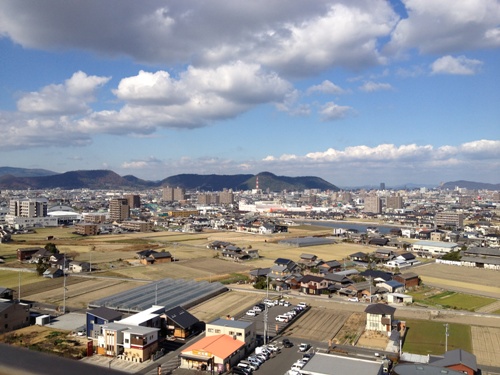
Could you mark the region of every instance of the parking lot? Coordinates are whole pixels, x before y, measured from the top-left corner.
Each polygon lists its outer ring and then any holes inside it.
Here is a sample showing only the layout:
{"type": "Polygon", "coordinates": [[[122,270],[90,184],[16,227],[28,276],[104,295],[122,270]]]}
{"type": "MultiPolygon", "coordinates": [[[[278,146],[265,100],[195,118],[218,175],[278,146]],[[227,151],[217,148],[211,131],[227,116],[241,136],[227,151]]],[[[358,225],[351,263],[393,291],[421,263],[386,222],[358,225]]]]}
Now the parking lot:
{"type": "MultiPolygon", "coordinates": [[[[278,335],[291,324],[294,322],[308,310],[308,307],[298,310],[294,316],[285,321],[277,321],[275,317],[281,316],[297,307],[296,305],[282,306],[284,305],[269,305],[267,308],[267,328],[268,326],[267,338],[271,340],[278,335]]],[[[264,337],[264,329],[266,317],[266,310],[261,312],[256,312],[256,316],[249,316],[244,313],[236,319],[246,321],[254,321],[256,324],[256,332],[258,336],[264,337]]],[[[251,310],[254,306],[249,306],[247,310],[251,310]]]]}

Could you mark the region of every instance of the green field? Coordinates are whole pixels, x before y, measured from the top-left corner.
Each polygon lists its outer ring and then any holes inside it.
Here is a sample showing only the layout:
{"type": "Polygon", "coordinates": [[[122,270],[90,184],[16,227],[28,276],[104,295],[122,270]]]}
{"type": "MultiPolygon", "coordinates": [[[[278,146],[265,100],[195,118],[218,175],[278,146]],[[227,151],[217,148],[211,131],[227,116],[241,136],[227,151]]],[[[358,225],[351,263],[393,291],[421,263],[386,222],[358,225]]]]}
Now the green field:
{"type": "Polygon", "coordinates": [[[408,293],[413,296],[414,302],[431,306],[463,310],[472,311],[476,311],[480,308],[488,305],[496,301],[496,299],[485,297],[450,291],[446,291],[435,294],[436,293],[430,293],[428,289],[422,291],[412,292],[408,293]]]}
{"type": "MultiPolygon", "coordinates": [[[[445,352],[445,327],[443,323],[431,321],[407,319],[404,319],[408,328],[408,332],[404,342],[403,351],[410,353],[426,355],[428,354],[441,355],[445,352]]],[[[459,348],[472,353],[471,330],[469,326],[458,324],[454,324],[450,323],[448,327],[448,350],[458,349],[459,348]]]]}
{"type": "MultiPolygon", "coordinates": [[[[36,272],[26,272],[8,271],[0,270],[0,286],[9,288],[13,289],[17,291],[20,281],[22,285],[30,284],[38,281],[42,279],[36,272]]],[[[22,295],[22,289],[21,292],[22,295]]]]}

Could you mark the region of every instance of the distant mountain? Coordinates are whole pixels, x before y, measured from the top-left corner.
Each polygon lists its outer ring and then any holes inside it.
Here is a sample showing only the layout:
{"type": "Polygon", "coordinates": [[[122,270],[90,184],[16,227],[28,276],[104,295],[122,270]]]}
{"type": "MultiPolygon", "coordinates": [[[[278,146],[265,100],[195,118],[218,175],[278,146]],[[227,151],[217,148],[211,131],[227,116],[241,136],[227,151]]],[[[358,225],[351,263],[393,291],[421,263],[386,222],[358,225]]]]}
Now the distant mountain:
{"type": "Polygon", "coordinates": [[[338,191],[338,187],[320,178],[311,176],[301,177],[295,177],[277,176],[268,172],[263,172],[257,175],[246,174],[236,175],[213,175],[183,174],[172,176],[160,181],[146,181],[130,175],[122,177],[112,171],[106,170],[86,170],[68,172],[48,176],[26,177],[17,177],[11,174],[0,176],[0,188],[17,190],[32,189],[49,189],[58,188],[67,190],[84,188],[93,189],[123,189],[127,190],[151,188],[164,186],[181,187],[189,190],[208,191],[220,191],[226,188],[236,190],[247,190],[256,188],[256,179],[259,178],[259,189],[273,191],[314,189],[338,191]]]}
{"type": "Polygon", "coordinates": [[[55,175],[59,173],[43,169],[28,169],[24,168],[6,167],[0,167],[0,176],[9,175],[16,177],[33,177],[46,176],[55,175]]]}
{"type": "Polygon", "coordinates": [[[500,190],[500,184],[496,184],[476,182],[460,180],[459,181],[447,182],[440,185],[440,188],[443,189],[453,190],[457,187],[461,188],[465,188],[469,190],[500,190]]]}
{"type": "Polygon", "coordinates": [[[318,177],[295,177],[277,176],[268,172],[262,172],[257,175],[246,174],[236,175],[214,175],[182,174],[169,177],[161,181],[162,186],[181,187],[187,189],[203,191],[220,191],[226,188],[236,190],[250,190],[256,188],[257,176],[259,179],[259,189],[264,191],[268,189],[271,191],[294,190],[314,189],[339,191],[338,187],[318,177]]]}
{"type": "Polygon", "coordinates": [[[20,190],[29,188],[34,189],[48,189],[59,188],[67,190],[83,188],[96,189],[107,189],[130,188],[136,187],[136,185],[121,177],[113,171],[105,170],[90,170],[88,171],[73,171],[50,176],[32,177],[13,177],[7,175],[0,177],[0,187],[6,189],[16,189],[20,190]]]}

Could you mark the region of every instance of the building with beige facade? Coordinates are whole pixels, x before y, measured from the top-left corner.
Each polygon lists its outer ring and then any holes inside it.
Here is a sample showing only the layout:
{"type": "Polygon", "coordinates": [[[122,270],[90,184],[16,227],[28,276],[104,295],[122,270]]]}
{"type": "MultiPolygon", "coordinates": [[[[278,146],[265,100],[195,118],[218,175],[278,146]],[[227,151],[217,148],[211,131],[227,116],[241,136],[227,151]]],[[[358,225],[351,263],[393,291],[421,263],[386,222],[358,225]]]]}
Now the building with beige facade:
{"type": "Polygon", "coordinates": [[[74,225],[74,232],[80,235],[89,236],[93,236],[98,234],[99,232],[99,226],[98,224],[88,223],[79,223],[74,225]]]}
{"type": "Polygon", "coordinates": [[[109,204],[110,216],[111,221],[116,222],[122,222],[130,217],[130,209],[127,198],[115,198],[111,199],[109,204]]]}

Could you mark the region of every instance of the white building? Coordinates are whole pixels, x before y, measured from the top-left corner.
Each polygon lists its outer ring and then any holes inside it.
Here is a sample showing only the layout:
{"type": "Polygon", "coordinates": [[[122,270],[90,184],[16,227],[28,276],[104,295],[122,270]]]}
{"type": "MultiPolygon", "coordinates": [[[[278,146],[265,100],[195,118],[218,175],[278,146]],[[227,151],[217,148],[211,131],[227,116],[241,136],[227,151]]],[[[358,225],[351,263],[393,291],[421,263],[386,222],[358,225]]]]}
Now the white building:
{"type": "Polygon", "coordinates": [[[458,250],[458,243],[449,242],[431,241],[426,241],[425,240],[414,242],[411,249],[415,252],[421,253],[422,256],[433,257],[443,255],[449,253],[449,252],[458,250]]]}

